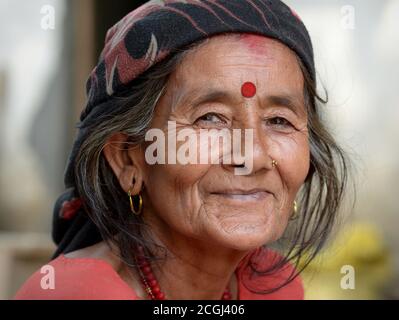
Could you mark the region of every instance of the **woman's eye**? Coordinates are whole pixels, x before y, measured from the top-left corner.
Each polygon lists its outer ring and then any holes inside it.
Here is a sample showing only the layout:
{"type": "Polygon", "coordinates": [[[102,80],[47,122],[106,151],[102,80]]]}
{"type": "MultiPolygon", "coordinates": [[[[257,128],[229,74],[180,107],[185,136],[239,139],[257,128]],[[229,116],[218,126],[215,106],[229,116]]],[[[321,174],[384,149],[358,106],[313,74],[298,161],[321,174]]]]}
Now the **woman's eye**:
{"type": "Polygon", "coordinates": [[[288,120],[282,117],[274,117],[266,120],[269,125],[276,126],[282,128],[292,128],[293,126],[288,120]]]}
{"type": "Polygon", "coordinates": [[[200,117],[196,120],[196,122],[201,121],[211,123],[225,123],[225,121],[218,115],[214,113],[208,113],[200,117]]]}

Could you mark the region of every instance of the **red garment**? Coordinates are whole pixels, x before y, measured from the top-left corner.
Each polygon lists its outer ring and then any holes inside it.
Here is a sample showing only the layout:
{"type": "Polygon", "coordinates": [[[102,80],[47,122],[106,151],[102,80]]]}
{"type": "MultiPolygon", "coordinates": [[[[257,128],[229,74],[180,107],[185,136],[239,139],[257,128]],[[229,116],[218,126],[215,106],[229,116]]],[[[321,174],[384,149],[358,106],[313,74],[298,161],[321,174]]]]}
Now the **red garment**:
{"type": "MultiPolygon", "coordinates": [[[[131,287],[126,284],[110,264],[103,260],[91,258],[68,258],[61,254],[60,256],[48,264],[54,268],[54,289],[42,289],[41,284],[42,278],[49,272],[39,270],[30,277],[20,289],[14,299],[23,300],[138,300],[139,298],[131,287]]],[[[280,299],[289,300],[301,300],[305,297],[302,282],[300,276],[284,287],[273,293],[264,295],[255,294],[248,290],[244,285],[242,279],[245,278],[250,282],[252,289],[255,282],[257,288],[264,289],[271,288],[279,284],[290,275],[293,270],[292,266],[287,264],[282,270],[275,274],[261,277],[257,277],[249,280],[250,268],[243,268],[249,256],[248,254],[240,263],[235,272],[238,277],[238,300],[276,300],[280,299]]],[[[270,264],[274,259],[280,257],[273,251],[267,250],[262,250],[261,255],[257,259],[263,268],[266,264],[270,264]]]]}

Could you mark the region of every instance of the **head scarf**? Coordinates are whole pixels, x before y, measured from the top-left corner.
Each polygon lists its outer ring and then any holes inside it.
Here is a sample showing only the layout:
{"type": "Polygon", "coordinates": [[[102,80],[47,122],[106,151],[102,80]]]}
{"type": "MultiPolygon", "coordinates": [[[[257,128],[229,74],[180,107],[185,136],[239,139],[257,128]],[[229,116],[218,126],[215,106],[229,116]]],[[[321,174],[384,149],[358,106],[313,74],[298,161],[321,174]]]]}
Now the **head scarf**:
{"type": "Polygon", "coordinates": [[[261,35],[278,40],[293,50],[301,60],[311,77],[315,81],[315,70],[312,43],[305,26],[295,12],[279,0],[152,0],[133,11],[108,30],[103,51],[100,56],[97,66],[93,69],[87,82],[87,104],[80,117],[79,130],[67,163],[64,180],[66,191],[56,201],[53,214],[53,240],[59,246],[54,256],[82,248],[100,241],[101,236],[97,228],[84,211],[81,199],[77,193],[74,175],[74,161],[77,153],[88,132],[87,128],[112,107],[112,103],[108,103],[112,97],[129,89],[129,84],[152,66],[166,58],[175,50],[215,35],[227,33],[249,33],[261,35]]]}

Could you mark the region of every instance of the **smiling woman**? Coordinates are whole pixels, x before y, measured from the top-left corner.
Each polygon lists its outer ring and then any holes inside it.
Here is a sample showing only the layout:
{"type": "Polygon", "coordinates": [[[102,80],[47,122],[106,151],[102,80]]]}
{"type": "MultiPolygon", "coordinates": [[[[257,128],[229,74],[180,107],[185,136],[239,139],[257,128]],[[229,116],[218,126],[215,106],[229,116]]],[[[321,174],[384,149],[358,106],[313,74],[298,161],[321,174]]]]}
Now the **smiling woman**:
{"type": "Polygon", "coordinates": [[[59,198],[55,206],[53,235],[58,249],[51,264],[57,277],[55,291],[40,289],[40,274],[36,273],[17,294],[17,298],[68,299],[303,299],[303,289],[295,266],[304,254],[311,260],[325,241],[334,223],[346,181],[345,156],[321,123],[316,88],[312,46],[306,28],[293,12],[280,1],[241,1],[190,2],[186,1],[151,1],[130,14],[109,31],[100,61],[88,81],[88,103],[81,116],[80,131],[71,154],[65,177],[67,192],[59,198]],[[183,163],[179,161],[160,163],[149,161],[146,153],[151,145],[144,137],[152,130],[162,131],[167,147],[155,150],[164,153],[166,159],[174,159],[182,146],[195,150],[197,154],[219,152],[215,163],[207,157],[199,163],[183,163]],[[251,132],[249,143],[241,134],[236,142],[211,145],[199,138],[206,129],[217,137],[238,130],[251,132]],[[280,239],[284,239],[285,250],[281,255],[269,248],[280,239]],[[188,132],[187,139],[170,139],[188,132]],[[238,175],[236,168],[247,169],[245,174],[238,175]],[[229,163],[223,156],[234,153],[229,163]],[[245,157],[234,156],[244,151],[245,157]]]}

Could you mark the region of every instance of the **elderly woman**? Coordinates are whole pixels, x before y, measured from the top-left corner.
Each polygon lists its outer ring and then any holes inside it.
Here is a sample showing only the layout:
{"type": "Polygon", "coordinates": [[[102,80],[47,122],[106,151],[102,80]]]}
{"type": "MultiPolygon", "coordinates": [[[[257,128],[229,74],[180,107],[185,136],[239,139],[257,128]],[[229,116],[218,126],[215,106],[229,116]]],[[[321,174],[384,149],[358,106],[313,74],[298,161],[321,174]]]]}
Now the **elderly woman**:
{"type": "Polygon", "coordinates": [[[107,32],[104,50],[87,83],[88,103],[80,118],[79,133],[70,156],[65,176],[66,192],[55,202],[53,236],[58,247],[53,260],[29,279],[16,295],[17,299],[302,299],[304,294],[297,267],[300,260],[306,265],[321,248],[335,221],[346,181],[346,164],[344,154],[321,122],[320,107],[325,102],[316,94],[316,75],[311,41],[304,25],[294,11],[278,0],[210,0],[159,0],[149,2],[129,14],[107,32]],[[228,137],[231,132],[234,140],[220,145],[218,139],[228,137]],[[220,151],[216,158],[208,155],[215,150],[220,151]],[[203,133],[210,133],[204,141],[200,139],[203,133]]]}

